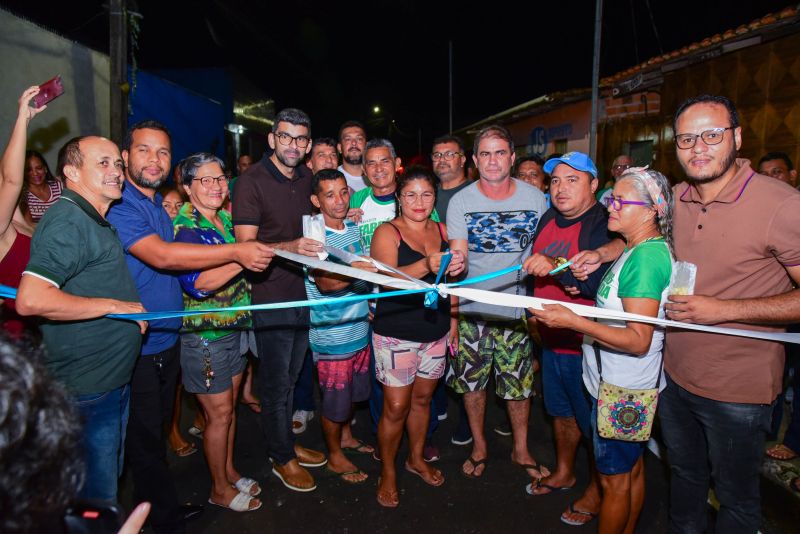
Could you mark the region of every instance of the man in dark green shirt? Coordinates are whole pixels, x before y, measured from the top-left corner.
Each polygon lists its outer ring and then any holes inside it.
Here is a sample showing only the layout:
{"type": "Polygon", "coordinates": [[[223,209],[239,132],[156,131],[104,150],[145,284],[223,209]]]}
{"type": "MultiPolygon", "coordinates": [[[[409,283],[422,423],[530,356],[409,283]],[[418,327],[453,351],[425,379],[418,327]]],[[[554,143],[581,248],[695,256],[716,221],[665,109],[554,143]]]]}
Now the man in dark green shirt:
{"type": "Polygon", "coordinates": [[[143,312],[136,289],[126,265],[123,251],[115,229],[104,219],[110,204],[120,197],[123,185],[121,156],[118,147],[112,142],[102,137],[79,137],[69,141],[59,152],[58,170],[67,185],[60,200],[50,208],[40,222],[31,244],[31,257],[18,290],[17,309],[21,315],[37,315],[45,318],[42,331],[47,350],[44,361],[51,372],[72,394],[82,418],[87,469],[87,478],[81,493],[83,498],[117,501],[117,479],[121,471],[124,431],[127,420],[130,379],[146,324],[107,318],[106,314],[143,312]]]}

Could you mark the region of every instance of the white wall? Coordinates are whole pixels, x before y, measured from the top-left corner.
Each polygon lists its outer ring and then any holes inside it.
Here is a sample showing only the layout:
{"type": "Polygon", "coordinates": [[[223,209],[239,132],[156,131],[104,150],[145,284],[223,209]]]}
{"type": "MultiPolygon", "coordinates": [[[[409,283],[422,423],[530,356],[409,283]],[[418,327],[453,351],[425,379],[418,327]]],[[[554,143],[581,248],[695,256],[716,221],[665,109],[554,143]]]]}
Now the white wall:
{"type": "Polygon", "coordinates": [[[33,119],[29,127],[28,148],[38,150],[44,154],[54,173],[58,150],[69,139],[78,135],[96,134],[108,136],[110,127],[109,96],[110,61],[108,56],[52,33],[26,20],[0,9],[0,119],[0,146],[5,147],[17,114],[17,100],[24,89],[32,85],[38,85],[60,73],[64,82],[65,93],[48,105],[48,109],[33,119]]]}

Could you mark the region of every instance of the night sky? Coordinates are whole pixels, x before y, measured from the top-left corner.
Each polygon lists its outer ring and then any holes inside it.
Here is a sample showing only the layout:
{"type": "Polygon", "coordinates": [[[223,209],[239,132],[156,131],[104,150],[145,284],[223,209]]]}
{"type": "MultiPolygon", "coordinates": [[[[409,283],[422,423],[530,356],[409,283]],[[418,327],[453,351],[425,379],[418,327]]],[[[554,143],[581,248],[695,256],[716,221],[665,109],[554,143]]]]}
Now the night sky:
{"type": "MultiPolygon", "coordinates": [[[[594,9],[593,0],[512,3],[508,2],[422,2],[406,0],[384,1],[317,2],[220,0],[168,1],[139,0],[135,7],[143,16],[137,56],[141,68],[148,69],[234,65],[276,102],[276,109],[291,106],[306,110],[313,120],[313,136],[335,136],[341,121],[353,118],[367,123],[370,135],[390,136],[404,154],[415,153],[420,129],[425,152],[432,138],[448,131],[448,41],[452,40],[454,49],[454,129],[458,129],[485,117],[552,91],[591,86],[594,9]],[[381,108],[379,116],[372,113],[375,105],[381,108]]],[[[742,5],[719,1],[676,2],[672,0],[605,0],[601,76],[607,76],[658,55],[790,6],[788,0],[763,0],[742,5]]],[[[63,7],[42,9],[43,4],[26,1],[1,2],[9,10],[101,51],[108,51],[107,2],[86,1],[61,3],[63,7]]]]}

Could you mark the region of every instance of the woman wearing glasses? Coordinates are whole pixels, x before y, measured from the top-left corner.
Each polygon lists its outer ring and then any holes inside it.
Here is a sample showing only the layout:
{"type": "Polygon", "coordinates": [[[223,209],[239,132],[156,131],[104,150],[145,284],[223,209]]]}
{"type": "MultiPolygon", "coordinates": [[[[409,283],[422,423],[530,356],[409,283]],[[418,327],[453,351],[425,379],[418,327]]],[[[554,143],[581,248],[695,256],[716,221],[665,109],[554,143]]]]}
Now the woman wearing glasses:
{"type": "MultiPolygon", "coordinates": [[[[599,533],[633,533],[644,499],[645,488],[643,458],[646,441],[625,441],[600,437],[597,430],[597,403],[601,373],[603,383],[630,389],[662,389],[667,385],[663,376],[661,354],[665,330],[649,324],[606,320],[592,320],[579,316],[562,305],[544,305],[543,311],[531,310],[538,320],[550,327],[571,329],[585,334],[583,349],[583,381],[593,399],[592,414],[594,452],[603,492],[600,514],[599,533]]],[[[608,229],[623,235],[627,246],[617,261],[608,269],[598,289],[596,305],[601,308],[663,318],[672,271],[673,259],[671,240],[673,199],[668,181],[661,173],[643,168],[631,168],[618,179],[607,202],[609,214],[608,229]]]]}
{"type": "MultiPolygon", "coordinates": [[[[429,421],[431,398],[438,381],[444,373],[448,342],[457,330],[457,323],[451,317],[450,298],[437,297],[436,309],[425,307],[423,294],[378,299],[373,325],[373,341],[377,379],[384,385],[384,405],[378,428],[378,444],[383,466],[378,484],[377,501],[384,507],[396,507],[399,503],[396,479],[395,458],[405,425],[409,438],[409,454],[404,468],[432,486],[439,486],[445,482],[442,473],[425,462],[423,458],[424,440],[429,421]]],[[[425,167],[411,166],[397,182],[397,217],[376,229],[371,245],[371,256],[409,275],[429,283],[434,283],[447,248],[447,233],[444,225],[431,220],[436,195],[435,176],[425,167]]],[[[464,257],[460,252],[453,255],[447,268],[447,274],[456,275],[464,270],[464,257]]]]}
{"type": "MultiPolygon", "coordinates": [[[[250,312],[229,311],[218,313],[184,317],[181,339],[181,359],[182,381],[186,391],[196,394],[205,415],[206,427],[203,436],[204,451],[212,479],[210,502],[240,512],[256,510],[263,504],[255,497],[262,491],[256,481],[242,476],[234,467],[232,456],[236,424],[235,408],[240,384],[246,363],[242,342],[251,326],[250,312]]],[[[228,198],[228,178],[224,173],[224,163],[213,154],[197,153],[186,158],[181,164],[183,186],[189,197],[173,221],[176,242],[213,245],[235,242],[230,214],[221,208],[228,198]]],[[[211,269],[183,273],[180,277],[186,310],[199,310],[250,305],[250,288],[242,273],[243,267],[235,262],[211,269]]]]}

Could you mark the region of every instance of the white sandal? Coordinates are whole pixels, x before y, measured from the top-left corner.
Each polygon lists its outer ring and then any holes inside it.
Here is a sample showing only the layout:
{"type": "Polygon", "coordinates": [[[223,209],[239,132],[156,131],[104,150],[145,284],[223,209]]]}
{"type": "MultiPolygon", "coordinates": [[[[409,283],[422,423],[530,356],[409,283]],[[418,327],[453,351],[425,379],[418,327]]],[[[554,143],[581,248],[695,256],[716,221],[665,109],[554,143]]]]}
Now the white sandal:
{"type": "Polygon", "coordinates": [[[262,490],[257,481],[253,479],[245,477],[242,477],[232,485],[241,493],[255,497],[261,494],[262,490]],[[257,489],[253,494],[252,490],[253,486],[256,486],[257,489]]]}
{"type": "Polygon", "coordinates": [[[255,498],[249,495],[240,492],[234,497],[228,505],[217,503],[213,501],[209,498],[208,502],[210,504],[226,508],[238,512],[246,512],[258,510],[264,504],[260,500],[259,503],[255,508],[250,508],[250,504],[255,498]]]}

